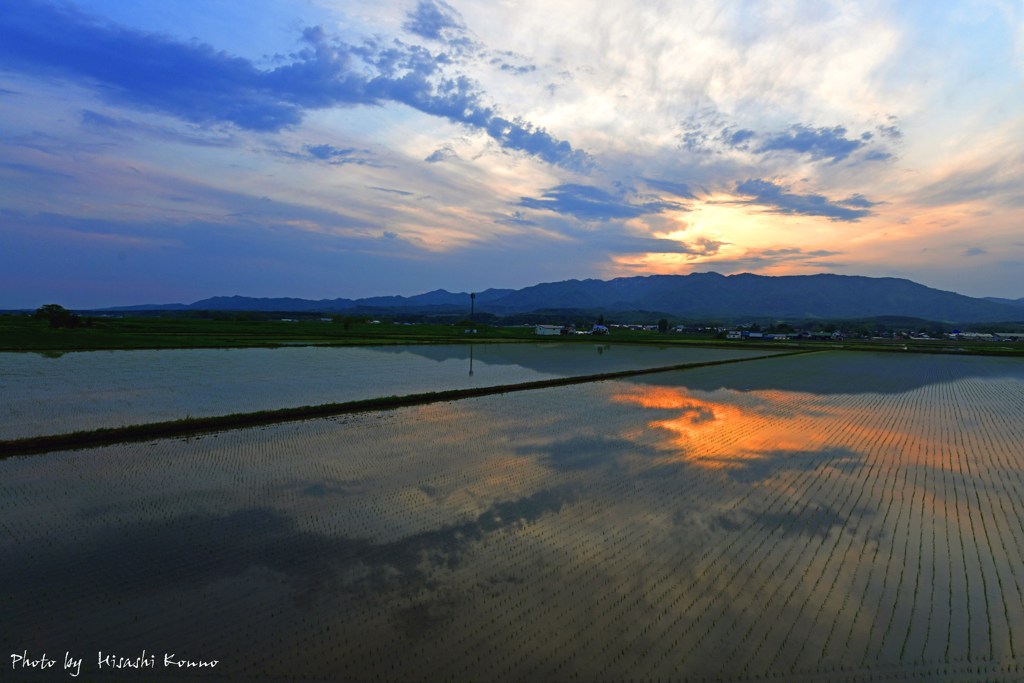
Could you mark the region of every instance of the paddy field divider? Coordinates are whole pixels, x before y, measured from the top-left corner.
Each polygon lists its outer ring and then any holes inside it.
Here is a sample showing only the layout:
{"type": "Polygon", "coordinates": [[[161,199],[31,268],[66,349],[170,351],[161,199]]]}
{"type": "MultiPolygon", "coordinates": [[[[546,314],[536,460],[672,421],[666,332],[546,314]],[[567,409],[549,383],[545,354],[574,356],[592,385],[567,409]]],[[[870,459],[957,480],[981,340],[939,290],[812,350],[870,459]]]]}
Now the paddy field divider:
{"type": "Polygon", "coordinates": [[[180,419],[39,436],[0,440],[0,458],[58,451],[93,448],[121,443],[194,436],[200,434],[379,410],[383,410],[506,393],[558,387],[675,371],[821,352],[821,349],[801,350],[738,358],[717,360],[540,380],[518,383],[417,393],[398,396],[387,396],[349,401],[203,417],[187,417],[180,419]]]}

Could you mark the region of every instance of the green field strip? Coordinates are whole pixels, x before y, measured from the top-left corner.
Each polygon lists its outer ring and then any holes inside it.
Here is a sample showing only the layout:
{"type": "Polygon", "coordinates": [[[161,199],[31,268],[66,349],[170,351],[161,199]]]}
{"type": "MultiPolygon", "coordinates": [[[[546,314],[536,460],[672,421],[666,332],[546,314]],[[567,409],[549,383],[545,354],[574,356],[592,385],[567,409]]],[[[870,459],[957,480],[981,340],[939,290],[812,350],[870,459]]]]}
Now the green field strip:
{"type": "Polygon", "coordinates": [[[192,436],[205,433],[378,410],[383,410],[490,395],[574,385],[705,367],[807,354],[815,351],[802,350],[768,355],[681,364],[533,381],[521,383],[458,389],[365,399],[350,401],[204,417],[194,417],[126,426],[5,440],[0,440],[0,458],[64,450],[81,449],[126,442],[192,436]]]}

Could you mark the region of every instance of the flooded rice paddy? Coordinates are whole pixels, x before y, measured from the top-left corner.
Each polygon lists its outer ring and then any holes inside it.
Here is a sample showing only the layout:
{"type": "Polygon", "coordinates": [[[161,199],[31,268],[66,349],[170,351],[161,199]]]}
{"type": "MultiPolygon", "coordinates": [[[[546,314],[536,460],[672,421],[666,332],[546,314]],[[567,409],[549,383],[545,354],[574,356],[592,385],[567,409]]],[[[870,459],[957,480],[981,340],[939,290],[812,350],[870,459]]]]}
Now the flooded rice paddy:
{"type": "Polygon", "coordinates": [[[192,417],[202,417],[454,389],[491,386],[539,380],[772,354],[771,351],[552,342],[372,347],[306,347],[52,353],[0,353],[0,440],[192,417]]]}
{"type": "MultiPolygon", "coordinates": [[[[137,679],[340,680],[811,680],[1021,680],[1024,667],[1024,362],[1001,359],[826,352],[465,400],[202,436],[0,460],[0,607],[4,653],[82,656],[89,680],[120,679],[136,671],[98,669],[97,652],[160,660],[137,679]],[[219,663],[208,672],[162,667],[164,653],[219,663]]],[[[31,670],[8,671],[10,680],[32,679],[31,670]]]]}

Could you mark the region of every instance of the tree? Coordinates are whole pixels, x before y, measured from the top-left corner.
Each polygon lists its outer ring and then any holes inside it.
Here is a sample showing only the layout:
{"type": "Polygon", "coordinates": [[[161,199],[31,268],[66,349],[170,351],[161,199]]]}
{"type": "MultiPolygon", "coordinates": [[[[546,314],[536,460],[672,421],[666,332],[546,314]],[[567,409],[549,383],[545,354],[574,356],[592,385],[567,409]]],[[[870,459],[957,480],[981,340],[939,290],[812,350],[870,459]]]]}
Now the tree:
{"type": "Polygon", "coordinates": [[[669,325],[668,320],[663,318],[658,321],[658,331],[661,333],[667,333],[669,325]]]}
{"type": "Polygon", "coordinates": [[[60,328],[65,327],[70,328],[77,327],[81,324],[81,320],[77,315],[57,304],[47,304],[38,308],[35,313],[34,317],[47,320],[51,328],[60,328]]]}

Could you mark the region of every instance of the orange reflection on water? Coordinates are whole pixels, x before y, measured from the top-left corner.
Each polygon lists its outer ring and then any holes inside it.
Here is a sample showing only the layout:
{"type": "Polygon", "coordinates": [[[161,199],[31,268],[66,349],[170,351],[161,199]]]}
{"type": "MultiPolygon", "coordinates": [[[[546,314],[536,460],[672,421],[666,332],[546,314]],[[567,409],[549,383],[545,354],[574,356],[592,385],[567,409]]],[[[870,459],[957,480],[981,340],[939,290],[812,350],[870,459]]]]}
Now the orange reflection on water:
{"type": "Polygon", "coordinates": [[[742,402],[758,406],[751,407],[699,398],[683,388],[661,387],[637,387],[614,395],[611,400],[622,403],[630,403],[646,408],[675,412],[675,416],[648,421],[648,427],[666,431],[671,435],[668,445],[658,447],[668,453],[664,462],[682,461],[709,469],[724,469],[747,467],[769,457],[810,455],[819,452],[827,446],[823,421],[835,420],[836,415],[806,401],[801,405],[800,397],[786,392],[770,391],[745,393],[742,402]]]}
{"type": "MultiPolygon", "coordinates": [[[[925,394],[916,394],[911,400],[904,394],[853,399],[843,394],[824,395],[776,390],[736,391],[723,389],[697,393],[684,388],[634,386],[613,395],[612,400],[663,412],[661,416],[646,423],[646,427],[670,435],[654,445],[664,456],[663,462],[682,462],[710,469],[751,468],[771,458],[772,468],[806,464],[821,455],[820,466],[844,466],[855,460],[880,458],[889,462],[957,471],[964,468],[965,457],[976,475],[985,475],[988,459],[972,457],[980,447],[970,439],[970,429],[955,425],[956,416],[925,394]]],[[[1001,444],[989,444],[1006,452],[1011,452],[1001,444]]]]}

